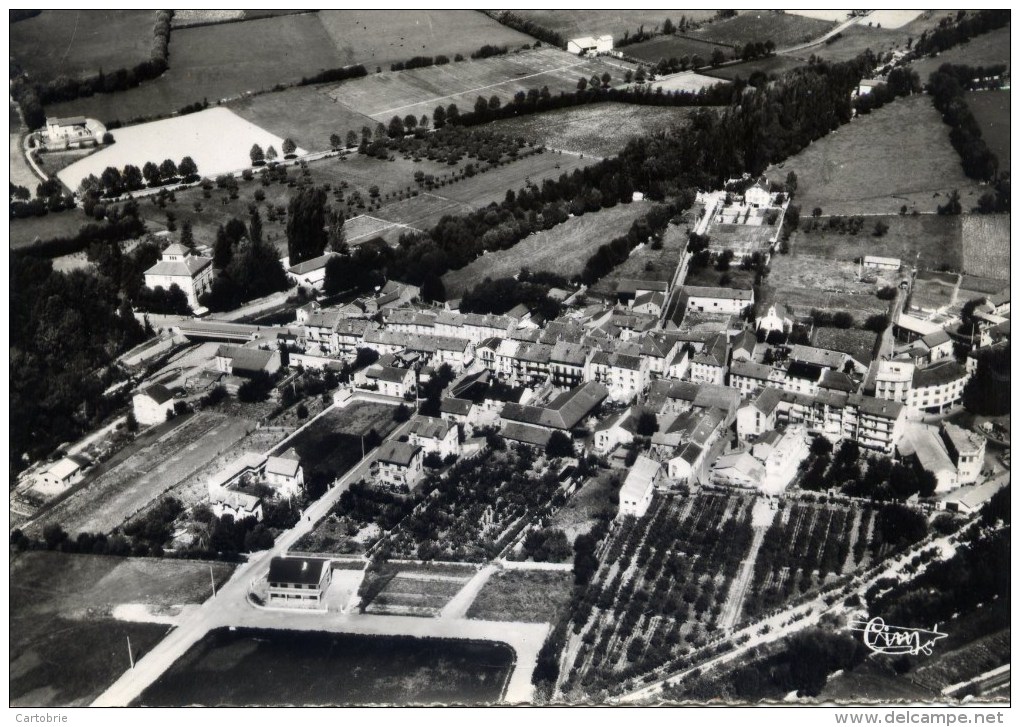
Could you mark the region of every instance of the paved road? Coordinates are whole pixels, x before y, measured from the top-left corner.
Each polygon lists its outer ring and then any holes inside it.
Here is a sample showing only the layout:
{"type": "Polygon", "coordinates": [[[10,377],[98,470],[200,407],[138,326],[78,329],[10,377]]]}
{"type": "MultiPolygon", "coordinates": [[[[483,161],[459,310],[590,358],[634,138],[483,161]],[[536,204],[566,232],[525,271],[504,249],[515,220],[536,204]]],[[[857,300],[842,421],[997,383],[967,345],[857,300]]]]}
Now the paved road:
{"type": "Polygon", "coordinates": [[[835,27],[827,33],[809,42],[777,50],[777,55],[790,55],[822,44],[830,38],[855,24],[866,17],[866,14],[848,19],[835,27]]]}

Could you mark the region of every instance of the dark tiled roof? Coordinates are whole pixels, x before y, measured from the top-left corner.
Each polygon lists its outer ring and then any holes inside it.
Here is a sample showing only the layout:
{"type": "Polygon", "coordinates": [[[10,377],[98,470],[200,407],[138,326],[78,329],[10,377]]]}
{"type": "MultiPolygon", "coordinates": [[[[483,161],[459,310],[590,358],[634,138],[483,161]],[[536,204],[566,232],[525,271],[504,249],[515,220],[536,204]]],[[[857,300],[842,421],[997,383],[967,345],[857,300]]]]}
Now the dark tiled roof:
{"type": "Polygon", "coordinates": [[[162,404],[173,399],[173,394],[165,387],[159,384],[154,384],[145,389],[141,392],[153,400],[158,404],[162,404]]]}
{"type": "Polygon", "coordinates": [[[379,461],[389,463],[395,464],[406,467],[410,465],[417,453],[421,450],[420,446],[410,444],[406,442],[394,441],[386,441],[380,446],[377,457],[379,461]]]}
{"type": "Polygon", "coordinates": [[[330,568],[330,560],[318,558],[278,557],[272,557],[267,580],[272,583],[315,585],[319,583],[324,568],[330,568]]]}

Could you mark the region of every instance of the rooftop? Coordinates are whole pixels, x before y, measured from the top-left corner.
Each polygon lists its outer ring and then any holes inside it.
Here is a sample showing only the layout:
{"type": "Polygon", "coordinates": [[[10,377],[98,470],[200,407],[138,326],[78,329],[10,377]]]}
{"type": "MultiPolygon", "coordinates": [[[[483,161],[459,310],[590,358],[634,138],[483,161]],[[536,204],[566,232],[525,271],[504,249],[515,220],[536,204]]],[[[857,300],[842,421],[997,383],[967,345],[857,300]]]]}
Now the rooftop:
{"type": "Polygon", "coordinates": [[[383,443],[378,449],[377,460],[381,462],[395,464],[406,467],[410,465],[419,451],[421,451],[421,446],[409,444],[411,443],[390,440],[383,443]]]}
{"type": "Polygon", "coordinates": [[[332,566],[329,559],[315,558],[281,557],[277,556],[271,559],[267,580],[271,583],[277,583],[301,585],[316,585],[320,582],[324,570],[332,566]]]}

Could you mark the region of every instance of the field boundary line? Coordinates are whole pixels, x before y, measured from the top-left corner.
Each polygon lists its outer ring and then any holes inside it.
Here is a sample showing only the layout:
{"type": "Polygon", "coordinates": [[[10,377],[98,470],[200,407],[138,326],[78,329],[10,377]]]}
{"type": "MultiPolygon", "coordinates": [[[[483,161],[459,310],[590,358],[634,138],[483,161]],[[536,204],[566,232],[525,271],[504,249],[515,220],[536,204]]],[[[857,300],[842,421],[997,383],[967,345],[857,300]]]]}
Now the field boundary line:
{"type": "Polygon", "coordinates": [[[414,103],[388,109],[366,113],[367,116],[374,116],[392,113],[424,104],[453,98],[463,95],[498,87],[504,85],[529,78],[555,73],[584,65],[584,61],[556,68],[507,79],[501,82],[464,90],[456,93],[424,100],[414,103]]]}

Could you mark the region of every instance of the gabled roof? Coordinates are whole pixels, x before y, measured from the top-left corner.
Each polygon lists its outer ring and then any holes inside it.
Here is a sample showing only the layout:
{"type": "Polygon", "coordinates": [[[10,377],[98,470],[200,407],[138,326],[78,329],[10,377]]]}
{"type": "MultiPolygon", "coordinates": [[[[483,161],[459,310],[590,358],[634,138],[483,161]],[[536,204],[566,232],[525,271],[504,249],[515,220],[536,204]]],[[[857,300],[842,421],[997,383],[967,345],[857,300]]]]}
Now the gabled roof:
{"type": "Polygon", "coordinates": [[[698,286],[683,286],[682,293],[689,298],[694,297],[744,301],[753,302],[753,290],[720,287],[698,286]]]}
{"type": "Polygon", "coordinates": [[[452,397],[446,397],[441,402],[440,409],[441,413],[447,413],[456,415],[467,416],[474,405],[473,401],[452,397]]]}
{"type": "Polygon", "coordinates": [[[81,468],[78,462],[69,457],[65,457],[48,467],[46,472],[59,479],[63,479],[75,473],[81,468]]]}
{"type": "Polygon", "coordinates": [[[822,367],[837,369],[842,367],[846,356],[841,352],[799,344],[795,344],[791,347],[789,359],[793,361],[807,363],[822,367]]]}
{"type": "Polygon", "coordinates": [[[608,391],[605,386],[597,382],[589,382],[561,394],[544,407],[507,403],[500,414],[502,418],[555,429],[567,430],[574,427],[608,397],[608,391]]]}
{"type": "Polygon", "coordinates": [[[640,500],[646,495],[649,488],[651,488],[660,469],[660,464],[644,455],[638,455],[625,480],[620,492],[620,499],[626,498],[636,500],[640,500]]]}
{"type": "Polygon", "coordinates": [[[731,376],[740,376],[763,381],[768,381],[773,368],[767,365],[749,361],[736,360],[731,363],[730,370],[731,376]]]}
{"type": "Polygon", "coordinates": [[[617,283],[616,290],[617,295],[636,295],[637,291],[658,292],[666,293],[669,288],[668,282],[654,280],[632,279],[619,279],[617,283]]]}
{"type": "Polygon", "coordinates": [[[144,274],[147,275],[192,278],[206,268],[212,265],[212,258],[190,255],[183,259],[174,261],[160,260],[152,267],[146,270],[144,274]]]}
{"type": "Polygon", "coordinates": [[[266,462],[266,473],[278,475],[292,478],[296,476],[300,466],[300,462],[294,450],[290,449],[279,456],[269,456],[266,462]]]}
{"type": "Polygon", "coordinates": [[[141,391],[140,393],[147,396],[158,404],[162,404],[173,399],[174,395],[165,387],[159,384],[154,384],[141,391]]]}
{"type": "Polygon", "coordinates": [[[767,416],[771,414],[775,410],[782,399],[781,391],[773,387],[766,386],[750,404],[767,416]]]}
{"type": "Polygon", "coordinates": [[[505,439],[543,447],[547,446],[552,434],[550,430],[543,427],[512,421],[504,424],[500,432],[505,439]]]}
{"type": "Polygon", "coordinates": [[[924,336],[920,340],[929,348],[933,348],[939,345],[943,344],[952,340],[949,335],[944,329],[940,329],[940,330],[924,336]]]}
{"type": "Polygon", "coordinates": [[[232,368],[236,370],[257,372],[265,370],[273,356],[273,352],[257,349],[228,345],[222,345],[217,349],[216,356],[230,359],[232,368]]]}
{"type": "Polygon", "coordinates": [[[744,330],[732,339],[731,343],[733,350],[742,349],[752,353],[757,344],[757,339],[754,333],[748,330],[744,330]]]}
{"type": "Polygon", "coordinates": [[[411,372],[410,369],[387,366],[381,366],[377,371],[373,371],[370,375],[367,371],[365,375],[369,375],[379,380],[390,383],[403,383],[411,372]]]}
{"type": "Polygon", "coordinates": [[[288,272],[295,275],[303,275],[316,270],[324,268],[330,259],[336,255],[336,253],[328,252],[320,256],[299,263],[288,268],[288,272]]]}
{"type": "Polygon", "coordinates": [[[57,117],[50,117],[46,119],[47,125],[67,126],[82,125],[87,123],[87,118],[83,116],[74,116],[70,117],[61,118],[57,117]]]}
{"type": "Polygon", "coordinates": [[[839,371],[832,370],[828,370],[823,373],[818,385],[824,389],[828,389],[850,393],[857,388],[851,378],[847,375],[839,371]]]}
{"type": "Polygon", "coordinates": [[[267,580],[271,583],[279,583],[301,585],[318,585],[322,577],[324,570],[331,567],[331,561],[327,559],[306,557],[277,557],[271,559],[267,580]]]}
{"type": "Polygon", "coordinates": [[[379,447],[377,457],[378,461],[394,464],[405,467],[409,466],[416,456],[422,449],[420,446],[398,441],[386,441],[379,447]]]}
{"type": "Polygon", "coordinates": [[[945,435],[958,453],[970,453],[978,451],[982,444],[984,437],[972,431],[966,430],[956,425],[945,421],[942,425],[942,429],[945,435]]]}
{"type": "Polygon", "coordinates": [[[438,418],[430,417],[422,415],[417,415],[411,421],[408,433],[430,439],[437,439],[442,440],[448,435],[451,429],[451,424],[445,420],[438,418]]]}
{"type": "Polygon", "coordinates": [[[583,366],[587,357],[587,349],[581,345],[560,340],[554,345],[550,353],[549,358],[551,362],[571,365],[576,366],[583,366]]]}

